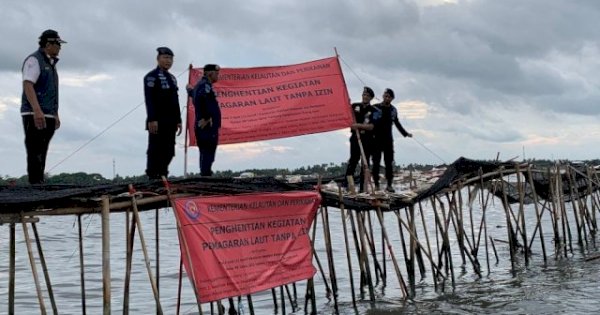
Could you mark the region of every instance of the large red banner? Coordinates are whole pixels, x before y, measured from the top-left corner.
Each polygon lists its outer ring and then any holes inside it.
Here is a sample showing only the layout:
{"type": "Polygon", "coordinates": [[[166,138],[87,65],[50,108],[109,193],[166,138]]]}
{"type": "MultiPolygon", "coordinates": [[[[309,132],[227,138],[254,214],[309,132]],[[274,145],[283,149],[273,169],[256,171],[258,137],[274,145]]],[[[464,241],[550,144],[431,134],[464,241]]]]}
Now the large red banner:
{"type": "Polygon", "coordinates": [[[250,294],[312,277],[316,271],[312,263],[312,248],[308,233],[321,199],[319,192],[303,191],[295,192],[253,194],[232,196],[179,198],[175,200],[175,211],[180,227],[180,243],[185,268],[197,291],[199,300],[203,303],[230,297],[250,294]]]}
{"type": "MultiPolygon", "coordinates": [[[[354,122],[342,72],[337,57],[323,59],[289,66],[245,68],[221,68],[219,79],[214,85],[222,115],[222,125],[219,137],[219,144],[238,143],[295,136],[330,131],[349,127],[354,122]]],[[[188,120],[189,146],[196,145],[194,130],[194,108],[190,98],[188,102],[188,120]]],[[[202,68],[191,68],[189,82],[192,86],[203,76],[202,68]]]]}

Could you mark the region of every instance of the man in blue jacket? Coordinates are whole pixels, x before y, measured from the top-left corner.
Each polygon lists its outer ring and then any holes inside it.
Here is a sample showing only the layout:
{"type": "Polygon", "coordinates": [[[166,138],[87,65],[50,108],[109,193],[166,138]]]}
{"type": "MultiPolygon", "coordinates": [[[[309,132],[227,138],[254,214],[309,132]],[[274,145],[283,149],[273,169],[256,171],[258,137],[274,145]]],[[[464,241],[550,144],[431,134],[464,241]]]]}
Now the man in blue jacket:
{"type": "Polygon", "coordinates": [[[394,151],[392,127],[395,126],[404,137],[412,137],[411,133],[407,132],[399,122],[397,109],[391,103],[394,98],[394,91],[388,88],[383,92],[383,102],[375,105],[377,111],[374,118],[376,122],[374,128],[374,140],[375,144],[373,154],[373,176],[376,190],[379,190],[379,176],[381,156],[383,152],[385,165],[385,175],[387,182],[387,186],[386,190],[389,192],[394,192],[393,183],[393,173],[394,151]]]}
{"type": "Polygon", "coordinates": [[[43,32],[39,38],[39,48],[25,59],[22,67],[23,87],[21,112],[25,136],[25,145],[27,153],[27,166],[28,180],[30,184],[42,184],[44,180],[45,165],[49,144],[55,132],[60,126],[60,121],[58,113],[59,103],[59,81],[56,66],[61,47],[66,41],[62,40],[56,31],[50,29],[43,32]]]}
{"type": "Polygon", "coordinates": [[[176,79],[168,70],[172,67],[174,54],[168,47],[159,47],[157,50],[157,67],[144,76],[144,92],[147,115],[146,126],[148,133],[147,163],[146,174],[151,179],[159,179],[163,176],[168,176],[168,168],[171,161],[175,154],[176,135],[180,135],[182,130],[182,125],[178,94],[178,87],[176,79]]]}
{"type": "Polygon", "coordinates": [[[206,64],[203,69],[203,76],[192,90],[191,94],[195,111],[195,134],[200,156],[199,160],[201,176],[212,176],[212,165],[215,159],[216,150],[218,145],[219,130],[221,126],[221,112],[212,83],[218,82],[220,67],[215,64],[206,64]]]}

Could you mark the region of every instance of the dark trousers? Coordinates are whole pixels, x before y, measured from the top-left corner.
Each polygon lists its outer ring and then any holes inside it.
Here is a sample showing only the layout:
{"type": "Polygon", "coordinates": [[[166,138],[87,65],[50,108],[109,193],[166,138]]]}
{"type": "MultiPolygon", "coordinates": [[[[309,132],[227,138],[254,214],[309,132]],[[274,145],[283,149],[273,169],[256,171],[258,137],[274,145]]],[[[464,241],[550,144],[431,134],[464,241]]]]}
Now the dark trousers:
{"type": "MultiPolygon", "coordinates": [[[[350,157],[348,161],[348,165],[346,171],[346,176],[354,176],[355,171],[356,167],[359,163],[361,156],[360,148],[358,139],[355,135],[350,138],[350,157]]],[[[368,165],[370,165],[370,160],[372,148],[372,141],[365,139],[361,138],[361,142],[362,142],[366,160],[368,165]]],[[[360,165],[360,180],[359,178],[360,191],[364,190],[364,169],[363,165],[360,165]]]]}
{"type": "Polygon", "coordinates": [[[214,132],[210,132],[200,131],[197,127],[195,131],[197,144],[199,149],[199,160],[201,176],[212,176],[212,165],[215,159],[216,152],[218,144],[218,129],[216,135],[214,132]]]}
{"type": "Polygon", "coordinates": [[[385,176],[387,180],[387,185],[392,185],[393,181],[393,172],[394,152],[393,139],[377,139],[375,145],[372,157],[373,157],[373,176],[376,186],[379,186],[379,178],[381,157],[382,153],[384,155],[385,171],[385,176]]]}
{"type": "Polygon", "coordinates": [[[28,179],[30,184],[40,184],[44,182],[44,176],[47,153],[50,141],[55,133],[56,122],[54,118],[46,118],[46,128],[40,130],[35,127],[33,115],[26,115],[22,117],[25,136],[25,145],[27,153],[27,167],[28,179]]]}
{"type": "Polygon", "coordinates": [[[159,125],[159,130],[157,134],[148,133],[147,165],[146,172],[147,176],[151,179],[159,179],[163,176],[168,176],[168,168],[171,161],[175,154],[175,139],[177,130],[177,126],[171,126],[167,128],[166,126],[159,125]]]}

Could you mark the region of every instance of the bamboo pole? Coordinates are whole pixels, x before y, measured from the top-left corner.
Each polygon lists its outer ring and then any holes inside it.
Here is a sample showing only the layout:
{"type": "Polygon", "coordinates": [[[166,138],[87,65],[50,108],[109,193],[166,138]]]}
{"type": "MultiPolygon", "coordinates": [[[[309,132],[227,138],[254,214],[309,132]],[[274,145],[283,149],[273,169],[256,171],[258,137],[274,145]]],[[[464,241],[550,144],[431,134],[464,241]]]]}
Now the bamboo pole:
{"type": "Polygon", "coordinates": [[[415,221],[414,206],[410,205],[408,208],[409,215],[408,219],[410,224],[408,229],[410,236],[409,251],[410,249],[410,260],[409,258],[410,264],[411,273],[408,275],[413,278],[409,281],[411,288],[410,287],[411,296],[414,296],[416,292],[416,287],[415,264],[415,256],[416,258],[415,252],[417,247],[416,244],[416,230],[415,221]]]}
{"type": "MultiPolygon", "coordinates": [[[[593,185],[594,181],[592,179],[593,174],[595,174],[595,169],[591,168],[593,167],[588,167],[587,170],[587,174],[589,181],[588,180],[588,185],[589,193],[591,201],[591,209],[592,207],[591,213],[594,235],[594,237],[598,230],[596,218],[596,205],[594,197],[594,191],[593,185]]],[[[596,182],[596,187],[600,186],[596,182]]]]}
{"type": "Polygon", "coordinates": [[[311,245],[314,259],[316,261],[326,289],[326,296],[329,298],[332,293],[332,291],[329,284],[328,283],[325,273],[317,253],[314,247],[314,244],[316,237],[317,221],[318,223],[317,217],[313,222],[313,228],[311,241],[311,245]]]}
{"type": "Polygon", "coordinates": [[[26,245],[30,262],[33,277],[36,289],[41,314],[44,315],[46,314],[46,309],[42,293],[36,266],[32,248],[31,241],[26,223],[24,221],[22,225],[26,245]]]}
{"type": "MultiPolygon", "coordinates": [[[[589,194],[586,190],[586,193],[580,192],[578,196],[577,202],[579,206],[582,211],[580,213],[582,222],[584,222],[584,235],[586,244],[590,244],[590,240],[588,238],[588,231],[590,238],[594,237],[595,233],[594,229],[595,229],[592,219],[590,209],[588,205],[588,200],[589,194]],[[587,229],[586,227],[587,224],[587,229]]],[[[585,181],[585,185],[588,187],[591,181],[587,177],[582,181],[585,181]]],[[[575,177],[576,176],[577,172],[574,172],[575,177]]]]}
{"type": "Polygon", "coordinates": [[[274,314],[278,314],[278,305],[276,293],[275,288],[271,288],[271,293],[274,305],[274,314]]]}
{"type": "Polygon", "coordinates": [[[333,290],[334,308],[337,313],[338,309],[338,302],[337,295],[338,295],[336,274],[335,269],[335,264],[333,258],[333,253],[331,239],[331,235],[329,234],[330,226],[329,228],[328,212],[327,207],[321,206],[321,216],[323,224],[323,234],[325,241],[326,252],[329,270],[331,285],[333,290]]]}
{"type": "MultiPolygon", "coordinates": [[[[426,256],[432,264],[432,269],[440,274],[440,277],[445,278],[443,277],[445,276],[441,275],[441,270],[439,270],[439,267],[435,265],[431,252],[428,252],[418,239],[416,235],[411,231],[410,230],[409,225],[405,222],[399,217],[399,224],[403,226],[408,232],[410,237],[414,239],[415,240],[415,244],[418,248],[422,249],[426,256]]],[[[396,215],[399,216],[398,212],[396,215]]]]}
{"type": "Polygon", "coordinates": [[[462,260],[462,266],[466,265],[465,252],[465,236],[463,215],[462,206],[462,191],[463,185],[460,181],[457,188],[453,193],[452,203],[449,203],[449,216],[451,211],[455,213],[456,221],[454,226],[456,231],[462,260]],[[458,195],[458,198],[455,196],[458,195]]]}
{"type": "MultiPolygon", "coordinates": [[[[155,268],[156,276],[156,283],[157,293],[156,291],[157,298],[160,302],[160,246],[159,227],[160,223],[159,216],[159,211],[158,207],[155,211],[155,260],[156,264],[155,268]]],[[[159,312],[159,308],[157,307],[156,311],[157,315],[161,314],[159,312]]],[[[163,180],[165,180],[165,178],[163,175],[163,180]]]]}
{"type": "Polygon", "coordinates": [[[367,270],[365,270],[362,258],[361,248],[358,241],[357,230],[357,226],[355,223],[353,211],[348,211],[348,213],[352,230],[355,249],[356,250],[357,258],[359,263],[360,277],[359,285],[360,289],[360,293],[361,299],[365,299],[364,292],[364,287],[366,282],[367,276],[367,270]]]}
{"type": "Polygon", "coordinates": [[[125,215],[125,234],[126,246],[125,250],[126,254],[126,263],[125,276],[123,294],[124,295],[123,300],[123,315],[128,315],[129,311],[129,280],[131,267],[130,254],[130,235],[129,231],[130,229],[129,224],[130,218],[129,214],[129,210],[126,210],[125,215]]]}
{"type": "Polygon", "coordinates": [[[292,308],[292,313],[295,313],[296,311],[297,302],[293,299],[292,292],[291,294],[288,284],[284,285],[285,291],[288,297],[288,300],[292,308]]]}
{"type": "Polygon", "coordinates": [[[383,273],[380,266],[377,256],[375,244],[375,236],[371,220],[370,211],[367,211],[363,213],[366,216],[368,228],[366,237],[371,251],[371,256],[373,260],[374,266],[374,270],[376,278],[376,284],[379,284],[380,276],[383,277],[383,273]]]}
{"type": "Polygon", "coordinates": [[[572,236],[570,227],[569,220],[566,210],[563,191],[564,192],[562,177],[560,170],[560,165],[557,174],[557,182],[558,180],[557,190],[559,201],[559,206],[563,220],[562,221],[563,234],[569,242],[565,242],[565,246],[564,251],[565,257],[569,257],[568,256],[567,244],[571,253],[573,253],[572,242],[572,236]]]}
{"type": "MultiPolygon", "coordinates": [[[[383,265],[382,269],[383,274],[382,275],[382,281],[384,286],[387,285],[387,276],[386,257],[386,249],[384,237],[383,233],[381,233],[381,253],[382,265],[383,265]]],[[[381,214],[385,215],[384,213],[381,214]]]]}
{"type": "Polygon", "coordinates": [[[109,221],[110,213],[110,204],[109,197],[104,194],[101,198],[102,210],[101,209],[102,220],[102,253],[103,297],[103,315],[111,315],[111,281],[110,258],[110,219],[109,221]]]}
{"type": "Polygon", "coordinates": [[[524,204],[524,193],[523,184],[521,178],[523,176],[518,164],[515,165],[516,172],[518,193],[519,195],[519,216],[522,226],[521,233],[524,249],[525,265],[528,266],[529,264],[530,249],[528,247],[526,228],[524,204]]]}
{"type": "Polygon", "coordinates": [[[353,307],[356,308],[356,300],[354,282],[353,276],[352,261],[350,251],[346,221],[346,214],[341,187],[339,187],[338,190],[340,202],[340,206],[342,225],[344,237],[346,253],[349,275],[350,284],[350,288],[352,300],[353,307]]]}
{"type": "Polygon", "coordinates": [[[496,250],[494,241],[493,240],[491,236],[490,238],[490,242],[492,246],[493,251],[496,259],[496,263],[500,262],[499,261],[499,258],[496,250]]]}
{"type": "Polygon", "coordinates": [[[586,206],[582,203],[578,189],[578,183],[575,170],[572,166],[568,167],[570,175],[569,177],[571,189],[571,199],[573,206],[575,216],[579,215],[579,219],[576,218],[578,225],[580,225],[580,228],[578,228],[578,234],[580,238],[580,245],[583,245],[584,240],[586,244],[590,244],[589,243],[587,235],[586,220],[586,206]]]}
{"type": "Polygon", "coordinates": [[[514,273],[515,269],[515,259],[514,255],[515,249],[514,239],[513,235],[514,231],[513,231],[509,212],[508,205],[507,195],[505,185],[504,175],[501,171],[501,184],[502,184],[501,188],[503,195],[502,202],[505,212],[507,228],[507,233],[511,263],[511,269],[514,273]]]}
{"type": "Polygon", "coordinates": [[[403,298],[407,297],[408,295],[406,284],[403,278],[400,270],[391,244],[387,235],[387,232],[385,227],[382,213],[381,209],[377,206],[376,211],[386,243],[397,275],[402,293],[403,293],[403,298]]]}
{"type": "MultiPolygon", "coordinates": [[[[528,164],[527,171],[529,182],[531,188],[534,201],[534,205],[537,219],[537,223],[536,227],[540,226],[539,227],[540,233],[540,240],[544,259],[544,263],[547,264],[547,257],[546,252],[543,232],[541,220],[542,218],[543,212],[540,212],[538,205],[539,200],[533,180],[531,169],[531,165],[530,167],[528,164]]],[[[532,235],[531,241],[533,242],[535,235],[532,235]]],[[[531,249],[531,244],[529,246],[531,249]]]]}
{"type": "Polygon", "coordinates": [[[452,283],[452,287],[455,288],[455,280],[452,255],[449,238],[448,232],[449,234],[450,212],[447,219],[445,208],[441,200],[439,200],[440,204],[440,208],[442,213],[441,222],[444,222],[444,226],[438,226],[442,229],[440,232],[442,236],[443,242],[443,251],[445,255],[447,272],[447,274],[449,270],[451,277],[452,283]]]}
{"type": "Polygon", "coordinates": [[[41,242],[37,230],[36,223],[32,222],[31,224],[37,246],[38,254],[45,280],[48,294],[53,312],[54,315],[58,314],[58,312],[51,283],[51,281],[46,262],[43,252],[41,242]]]}
{"type": "MultiPolygon", "coordinates": [[[[481,196],[480,201],[480,206],[482,210],[482,214],[481,221],[478,234],[477,248],[479,247],[479,243],[481,238],[481,232],[483,229],[484,236],[486,259],[486,266],[488,274],[491,272],[489,255],[488,240],[488,236],[486,216],[487,208],[487,202],[489,199],[484,198],[484,194],[483,191],[484,187],[483,176],[482,178],[483,171],[481,167],[478,170],[480,182],[479,183],[479,188],[481,192],[480,195],[481,196]]],[[[487,196],[485,197],[489,197],[489,190],[487,196]]]]}
{"type": "Polygon", "coordinates": [[[580,222],[578,214],[578,208],[577,208],[575,200],[576,196],[574,192],[574,187],[575,183],[572,179],[572,175],[569,167],[567,166],[565,169],[565,174],[568,180],[569,199],[570,199],[573,212],[573,216],[575,220],[577,233],[577,241],[578,245],[583,246],[582,227],[584,222],[580,222]]]}
{"type": "MultiPolygon", "coordinates": [[[[457,200],[453,195],[453,199],[448,199],[449,204],[448,217],[453,227],[458,239],[462,239],[463,242],[459,241],[459,247],[463,261],[463,266],[465,266],[466,262],[465,258],[468,258],[472,265],[474,271],[481,277],[480,270],[478,261],[472,257],[470,253],[475,251],[468,237],[465,237],[464,227],[464,223],[462,211],[462,206],[457,205],[457,200]],[[465,242],[469,247],[465,246],[465,242]],[[461,209],[459,212],[459,208],[461,209]]],[[[458,192],[459,198],[460,201],[462,199],[460,191],[458,192]]]]}
{"type": "Polygon", "coordinates": [[[81,300],[82,314],[85,315],[86,313],[86,306],[85,283],[85,270],[84,263],[83,240],[83,232],[81,219],[81,215],[77,215],[78,228],[78,232],[79,254],[80,276],[81,296],[81,300]]]}
{"type": "Polygon", "coordinates": [[[283,286],[280,286],[281,304],[281,308],[282,314],[286,314],[285,296],[283,286]]]}
{"type": "MultiPolygon", "coordinates": [[[[401,217],[400,210],[395,210],[397,211],[394,211],[397,217],[398,223],[398,230],[400,238],[400,242],[405,265],[407,272],[408,277],[409,279],[409,283],[414,280],[412,276],[411,278],[411,264],[409,256],[409,253],[406,244],[403,228],[402,222],[403,222],[401,217]]],[[[407,221],[408,219],[408,213],[407,215],[407,221]]]]}
{"type": "Polygon", "coordinates": [[[371,271],[367,253],[368,249],[367,240],[366,242],[365,235],[366,233],[364,225],[364,218],[362,212],[358,212],[357,215],[358,231],[360,239],[361,245],[361,258],[364,264],[364,268],[367,272],[366,274],[367,278],[367,282],[369,287],[370,300],[375,302],[375,297],[373,285],[370,271],[371,271]]]}
{"type": "Polygon", "coordinates": [[[591,232],[592,236],[595,236],[597,232],[596,211],[595,209],[594,196],[593,197],[594,192],[592,176],[592,170],[591,166],[586,168],[586,173],[588,180],[588,194],[590,199],[591,209],[591,219],[592,225],[591,232]]]}
{"type": "Polygon", "coordinates": [[[473,250],[472,254],[476,257],[477,257],[478,250],[478,246],[479,245],[475,246],[476,242],[475,233],[475,227],[473,215],[473,203],[476,198],[477,198],[478,192],[477,187],[478,186],[474,185],[472,192],[468,185],[467,187],[469,200],[468,204],[469,210],[469,216],[471,235],[472,242],[474,247],[473,250]]]}
{"type": "Polygon", "coordinates": [[[366,211],[362,214],[367,218],[366,222],[368,223],[369,229],[367,230],[365,225],[365,232],[366,232],[365,236],[371,252],[371,256],[373,260],[374,271],[376,278],[376,284],[379,284],[379,276],[383,277],[382,269],[377,258],[376,247],[375,248],[374,237],[375,237],[372,226],[370,216],[370,211],[366,211]]]}
{"type": "MultiPolygon", "coordinates": [[[[144,236],[141,222],[138,211],[136,202],[135,195],[131,195],[132,200],[134,220],[137,226],[139,236],[142,250],[146,267],[153,292],[157,308],[157,314],[163,314],[162,308],[158,294],[158,288],[154,277],[152,271],[150,261],[144,236]]],[[[132,190],[132,186],[130,184],[130,190],[132,190]]]]}
{"type": "Polygon", "coordinates": [[[179,315],[180,313],[181,301],[182,283],[183,263],[183,256],[182,258],[180,254],[180,260],[178,276],[178,287],[177,294],[176,311],[176,315],[179,315]]]}
{"type": "MultiPolygon", "coordinates": [[[[200,315],[203,315],[203,311],[201,305],[201,301],[200,297],[199,292],[196,286],[196,279],[194,270],[194,266],[191,259],[188,245],[186,239],[183,234],[183,231],[180,218],[179,219],[178,211],[173,207],[173,211],[176,223],[179,239],[182,244],[180,244],[180,248],[181,246],[185,252],[185,257],[187,261],[189,268],[188,273],[191,277],[190,281],[196,298],[196,302],[198,309],[200,315]]],[[[163,183],[165,186],[167,193],[167,199],[172,206],[173,204],[173,198],[176,198],[171,193],[169,182],[163,179],[163,183]]],[[[179,277],[181,277],[181,268],[179,277]]],[[[212,304],[211,302],[211,313],[212,311],[212,304]]],[[[133,205],[133,199],[132,202],[133,205]]]]}
{"type": "Polygon", "coordinates": [[[248,305],[250,313],[250,315],[255,315],[253,304],[253,303],[251,295],[247,295],[246,298],[247,296],[248,305]]]}
{"type": "MultiPolygon", "coordinates": [[[[425,236],[427,247],[427,251],[429,254],[431,256],[431,251],[432,253],[431,247],[428,229],[428,225],[426,224],[423,209],[421,202],[419,202],[419,210],[423,227],[423,229],[425,236]]],[[[430,257],[430,262],[431,266],[433,280],[434,282],[434,289],[437,290],[438,286],[437,276],[438,272],[436,272],[434,268],[435,264],[432,258],[430,257]]]]}
{"type": "Polygon", "coordinates": [[[551,203],[550,206],[551,206],[552,224],[554,234],[554,238],[555,260],[558,259],[561,247],[562,240],[561,242],[560,232],[558,224],[559,216],[559,212],[557,208],[557,200],[556,191],[557,182],[555,182],[555,174],[554,176],[550,168],[547,169],[547,174],[549,185],[549,190],[551,203]]]}
{"type": "MultiPolygon", "coordinates": [[[[134,215],[130,220],[125,220],[130,222],[130,227],[127,228],[128,232],[126,236],[127,241],[126,258],[126,266],[124,284],[124,296],[123,311],[124,315],[129,313],[129,292],[132,266],[133,250],[137,223],[134,215]]],[[[133,192],[130,193],[133,195],[133,192]]]]}
{"type": "Polygon", "coordinates": [[[16,258],[16,232],[15,223],[10,223],[10,228],[9,235],[10,233],[9,239],[10,237],[9,244],[9,271],[8,294],[8,314],[15,314],[14,306],[15,302],[15,280],[16,266],[15,262],[16,258]]]}

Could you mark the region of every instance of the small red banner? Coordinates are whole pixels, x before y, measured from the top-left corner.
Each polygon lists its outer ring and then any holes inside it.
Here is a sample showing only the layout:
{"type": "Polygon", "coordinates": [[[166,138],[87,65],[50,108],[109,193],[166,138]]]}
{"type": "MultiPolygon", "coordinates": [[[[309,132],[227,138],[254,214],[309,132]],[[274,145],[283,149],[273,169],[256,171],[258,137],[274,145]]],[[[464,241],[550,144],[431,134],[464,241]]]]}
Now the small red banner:
{"type": "Polygon", "coordinates": [[[245,295],[265,290],[282,285],[310,278],[315,274],[316,270],[312,264],[312,248],[308,233],[321,199],[319,192],[302,191],[298,192],[272,193],[229,196],[180,198],[175,200],[175,212],[180,225],[180,243],[185,267],[188,275],[194,283],[198,294],[198,299],[203,303],[230,297],[245,295]]]}
{"type": "MultiPolygon", "coordinates": [[[[222,125],[219,137],[219,144],[238,143],[281,138],[330,131],[349,127],[354,122],[342,72],[337,57],[323,59],[294,65],[270,67],[244,68],[221,68],[219,79],[214,85],[222,115],[222,125]]],[[[188,119],[189,145],[196,146],[194,130],[194,108],[190,98],[188,102],[188,119]]],[[[189,83],[193,85],[202,77],[202,68],[192,68],[190,72],[189,83]]]]}

